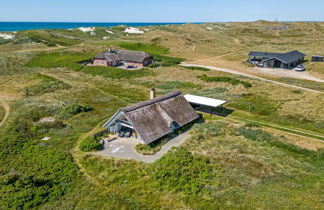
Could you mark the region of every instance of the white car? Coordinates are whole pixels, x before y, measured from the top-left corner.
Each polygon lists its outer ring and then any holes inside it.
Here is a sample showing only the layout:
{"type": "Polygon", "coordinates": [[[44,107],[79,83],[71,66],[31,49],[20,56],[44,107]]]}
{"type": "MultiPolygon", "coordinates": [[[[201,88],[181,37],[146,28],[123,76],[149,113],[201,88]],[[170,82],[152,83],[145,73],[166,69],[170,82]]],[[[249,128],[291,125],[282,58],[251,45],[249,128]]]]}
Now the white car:
{"type": "Polygon", "coordinates": [[[303,65],[299,65],[295,68],[294,69],[295,71],[300,72],[305,71],[306,70],[304,66],[303,65]]]}

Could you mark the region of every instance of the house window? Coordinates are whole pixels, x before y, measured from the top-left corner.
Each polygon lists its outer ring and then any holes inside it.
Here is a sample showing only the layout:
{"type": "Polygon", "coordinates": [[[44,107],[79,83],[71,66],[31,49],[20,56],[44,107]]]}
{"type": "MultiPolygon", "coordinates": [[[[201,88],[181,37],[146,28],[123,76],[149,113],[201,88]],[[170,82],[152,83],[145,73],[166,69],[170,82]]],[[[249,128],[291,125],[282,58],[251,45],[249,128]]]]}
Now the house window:
{"type": "Polygon", "coordinates": [[[170,130],[173,131],[177,130],[180,126],[177,122],[173,121],[170,125],[170,130]]]}

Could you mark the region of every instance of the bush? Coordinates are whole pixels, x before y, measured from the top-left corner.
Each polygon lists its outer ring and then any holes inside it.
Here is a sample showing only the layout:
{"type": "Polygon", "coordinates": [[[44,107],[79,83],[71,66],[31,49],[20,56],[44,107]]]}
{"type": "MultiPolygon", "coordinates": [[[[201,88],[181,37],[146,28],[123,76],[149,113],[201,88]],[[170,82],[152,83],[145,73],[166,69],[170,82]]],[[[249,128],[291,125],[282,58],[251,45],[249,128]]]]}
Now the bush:
{"type": "Polygon", "coordinates": [[[194,66],[182,66],[185,68],[190,70],[205,71],[210,71],[210,69],[202,67],[194,66]]]}
{"type": "Polygon", "coordinates": [[[156,162],[154,164],[148,171],[149,176],[155,181],[157,186],[162,190],[177,192],[182,192],[189,195],[198,194],[208,194],[211,187],[215,187],[219,184],[217,180],[220,174],[219,170],[213,165],[210,162],[206,157],[200,156],[193,156],[190,152],[183,148],[178,148],[173,150],[156,162]]]}
{"type": "Polygon", "coordinates": [[[98,139],[97,139],[93,137],[90,137],[83,139],[80,144],[79,146],[80,150],[84,152],[97,151],[101,149],[102,147],[103,146],[99,143],[98,139]]]}
{"type": "Polygon", "coordinates": [[[242,85],[246,88],[248,88],[252,87],[252,84],[248,82],[239,80],[234,78],[228,77],[210,77],[206,75],[201,75],[203,76],[197,76],[197,78],[203,80],[201,81],[210,82],[222,82],[234,85],[242,85]]]}
{"type": "Polygon", "coordinates": [[[62,108],[59,114],[58,113],[59,118],[64,119],[66,119],[74,115],[76,115],[83,112],[88,112],[93,110],[93,108],[88,106],[82,106],[78,104],[69,104],[71,105],[64,106],[63,109],[62,108]]]}
{"type": "Polygon", "coordinates": [[[168,67],[177,65],[184,61],[184,59],[180,58],[176,58],[172,57],[164,56],[156,54],[151,54],[156,62],[152,67],[156,67],[163,66],[168,67]]]}
{"type": "Polygon", "coordinates": [[[143,144],[137,144],[135,148],[138,153],[144,155],[153,155],[160,151],[163,145],[168,142],[170,138],[169,135],[165,137],[163,137],[160,139],[147,145],[143,144]]]}

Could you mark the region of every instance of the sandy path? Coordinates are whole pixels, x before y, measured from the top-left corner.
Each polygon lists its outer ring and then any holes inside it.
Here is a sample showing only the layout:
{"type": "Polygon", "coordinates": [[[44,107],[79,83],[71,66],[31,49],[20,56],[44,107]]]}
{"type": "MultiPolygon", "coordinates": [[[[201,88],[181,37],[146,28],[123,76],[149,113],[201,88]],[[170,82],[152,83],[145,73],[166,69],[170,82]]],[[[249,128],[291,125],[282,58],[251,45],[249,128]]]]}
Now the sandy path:
{"type": "Polygon", "coordinates": [[[231,69],[223,68],[212,66],[199,65],[195,64],[183,63],[180,65],[185,66],[191,66],[207,68],[211,70],[219,71],[237,75],[239,75],[247,77],[264,81],[269,82],[280,85],[286,87],[294,88],[312,92],[320,93],[324,93],[322,91],[306,88],[294,85],[292,85],[276,81],[268,79],[263,78],[258,76],[255,76],[250,74],[244,73],[231,69]]]}
{"type": "Polygon", "coordinates": [[[2,127],[4,123],[5,123],[9,116],[10,111],[10,107],[9,105],[5,100],[6,97],[2,96],[0,96],[0,104],[4,107],[5,113],[4,118],[3,116],[3,120],[2,118],[0,122],[0,127],[2,127]]]}

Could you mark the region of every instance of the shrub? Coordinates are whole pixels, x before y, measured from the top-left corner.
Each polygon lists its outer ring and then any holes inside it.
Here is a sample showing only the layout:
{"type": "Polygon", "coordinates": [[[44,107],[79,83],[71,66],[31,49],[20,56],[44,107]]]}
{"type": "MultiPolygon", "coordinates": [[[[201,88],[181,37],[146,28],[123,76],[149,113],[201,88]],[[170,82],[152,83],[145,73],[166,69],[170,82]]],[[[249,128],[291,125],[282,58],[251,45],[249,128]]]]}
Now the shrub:
{"type": "Polygon", "coordinates": [[[201,75],[203,76],[196,76],[203,81],[208,82],[222,82],[234,85],[242,85],[246,88],[248,88],[252,87],[252,84],[248,82],[244,81],[229,77],[210,77],[206,75],[201,75]]]}
{"type": "Polygon", "coordinates": [[[64,106],[61,110],[59,114],[58,113],[59,118],[64,119],[66,119],[74,115],[76,115],[83,112],[88,112],[93,110],[93,108],[88,106],[82,106],[78,104],[69,104],[71,105],[64,106]]]}
{"type": "Polygon", "coordinates": [[[218,184],[217,180],[221,172],[213,165],[210,162],[206,157],[200,156],[193,156],[190,152],[183,148],[178,148],[173,150],[156,162],[154,164],[148,171],[149,176],[155,181],[157,186],[162,190],[177,192],[182,192],[189,195],[198,194],[208,194],[211,186],[215,188],[218,184]]]}
{"type": "Polygon", "coordinates": [[[84,139],[83,139],[80,144],[79,147],[81,151],[85,152],[96,151],[100,150],[102,146],[99,142],[98,139],[97,139],[93,137],[89,137],[84,139]]]}
{"type": "Polygon", "coordinates": [[[205,71],[210,71],[210,69],[202,67],[194,66],[182,66],[185,68],[190,70],[205,71]]]}
{"type": "Polygon", "coordinates": [[[153,155],[160,151],[163,145],[169,141],[170,137],[168,136],[166,136],[156,141],[151,143],[151,144],[146,145],[144,144],[140,144],[136,145],[135,149],[136,149],[139,154],[146,155],[153,155]]]}
{"type": "Polygon", "coordinates": [[[180,58],[176,58],[172,57],[164,56],[156,54],[151,54],[156,62],[153,67],[157,67],[162,66],[168,67],[177,65],[184,61],[184,59],[180,58]]]}

